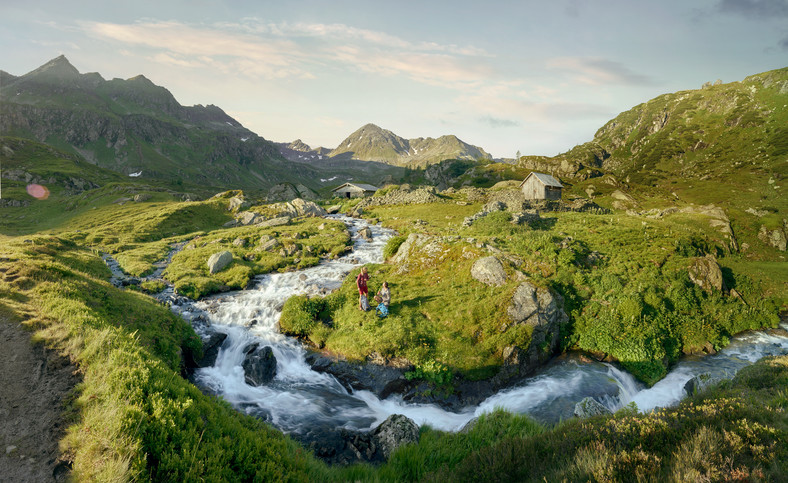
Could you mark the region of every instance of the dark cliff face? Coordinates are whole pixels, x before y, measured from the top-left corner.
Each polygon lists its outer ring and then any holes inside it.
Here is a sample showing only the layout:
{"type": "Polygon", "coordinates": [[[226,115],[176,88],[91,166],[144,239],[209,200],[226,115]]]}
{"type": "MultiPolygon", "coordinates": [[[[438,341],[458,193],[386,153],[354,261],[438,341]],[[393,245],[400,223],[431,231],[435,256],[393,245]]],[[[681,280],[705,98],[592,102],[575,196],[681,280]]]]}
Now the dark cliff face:
{"type": "Polygon", "coordinates": [[[0,119],[0,134],[24,137],[72,149],[94,164],[127,174],[142,171],[143,176],[175,182],[193,182],[218,187],[253,188],[264,189],[283,181],[296,181],[310,169],[300,166],[301,173],[294,172],[272,144],[247,129],[217,106],[181,106],[169,91],[140,75],[127,80],[117,79],[105,80],[97,73],[81,74],[62,56],[23,76],[16,77],[4,72],[0,98],[4,105],[4,114],[0,119]]]}

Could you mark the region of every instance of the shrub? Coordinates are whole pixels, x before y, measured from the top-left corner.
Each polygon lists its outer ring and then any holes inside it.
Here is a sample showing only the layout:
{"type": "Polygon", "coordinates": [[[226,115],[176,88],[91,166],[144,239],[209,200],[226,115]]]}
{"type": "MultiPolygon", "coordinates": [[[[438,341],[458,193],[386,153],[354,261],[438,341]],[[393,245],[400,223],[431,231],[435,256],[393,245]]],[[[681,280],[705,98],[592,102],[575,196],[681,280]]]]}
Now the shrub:
{"type": "Polygon", "coordinates": [[[407,237],[402,235],[398,236],[395,236],[389,239],[383,249],[383,254],[385,260],[391,257],[396,254],[400,246],[406,241],[407,237]]]}

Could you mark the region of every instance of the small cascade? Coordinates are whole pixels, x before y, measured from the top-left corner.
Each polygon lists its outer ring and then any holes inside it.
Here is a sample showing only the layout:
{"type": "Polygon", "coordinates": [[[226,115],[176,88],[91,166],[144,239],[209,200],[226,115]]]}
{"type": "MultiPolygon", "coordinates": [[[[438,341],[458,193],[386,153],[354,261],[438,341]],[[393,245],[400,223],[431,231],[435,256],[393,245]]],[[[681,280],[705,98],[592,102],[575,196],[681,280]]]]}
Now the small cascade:
{"type": "Polygon", "coordinates": [[[252,289],[210,297],[195,303],[169,293],[164,294],[174,310],[192,323],[198,332],[209,330],[228,334],[213,366],[196,370],[195,380],[205,391],[220,395],[239,410],[263,419],[287,433],[304,434],[315,428],[372,429],[393,414],[404,414],[419,424],[428,424],[437,429],[456,431],[476,416],[499,408],[530,415],[541,422],[552,423],[573,417],[575,405],[586,397],[593,397],[613,412],[633,402],[642,411],[673,405],[686,396],[684,385],[693,377],[705,373],[731,377],[741,368],[765,356],[788,353],[788,331],[780,330],[750,333],[734,339],[729,347],[712,356],[684,358],[662,381],[647,389],[631,375],[613,365],[589,360],[573,353],[557,358],[517,386],[500,391],[476,406],[457,412],[447,411],[435,405],[410,403],[395,395],[382,400],[369,391],[348,392],[332,375],[315,372],[305,360],[306,351],[297,340],[282,335],[278,330],[278,321],[285,299],[296,294],[324,295],[340,287],[347,274],[359,265],[382,262],[382,249],[394,231],[371,225],[372,241],[365,240],[358,232],[369,225],[363,220],[341,216],[332,216],[346,223],[354,241],[354,250],[345,256],[299,271],[258,276],[252,289]],[[272,382],[261,386],[251,386],[245,382],[243,364],[246,351],[254,343],[271,348],[277,361],[277,372],[272,382]]]}

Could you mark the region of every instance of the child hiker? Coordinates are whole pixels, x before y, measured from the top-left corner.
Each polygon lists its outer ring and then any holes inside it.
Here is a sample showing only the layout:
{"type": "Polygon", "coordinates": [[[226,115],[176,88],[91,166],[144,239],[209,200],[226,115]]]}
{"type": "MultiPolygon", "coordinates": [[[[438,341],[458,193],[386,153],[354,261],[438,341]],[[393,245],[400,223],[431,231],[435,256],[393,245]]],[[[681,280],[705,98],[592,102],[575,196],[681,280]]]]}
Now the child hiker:
{"type": "Polygon", "coordinates": [[[363,311],[369,310],[368,291],[367,282],[370,278],[366,267],[362,267],[361,271],[357,277],[356,281],[359,294],[359,309],[363,311]]]}

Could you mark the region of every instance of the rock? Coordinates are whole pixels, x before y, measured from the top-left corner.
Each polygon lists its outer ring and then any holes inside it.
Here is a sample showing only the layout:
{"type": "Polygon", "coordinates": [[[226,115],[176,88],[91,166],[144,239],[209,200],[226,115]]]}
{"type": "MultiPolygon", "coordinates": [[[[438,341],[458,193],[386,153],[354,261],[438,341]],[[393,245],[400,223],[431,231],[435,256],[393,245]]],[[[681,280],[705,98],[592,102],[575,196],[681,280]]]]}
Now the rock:
{"type": "Polygon", "coordinates": [[[308,200],[315,200],[319,198],[316,192],[302,184],[298,184],[294,187],[298,193],[300,198],[308,200]]]}
{"type": "Polygon", "coordinates": [[[629,195],[619,190],[616,190],[611,193],[611,197],[616,200],[618,200],[624,202],[635,204],[635,200],[629,195]]]}
{"type": "Polygon", "coordinates": [[[692,378],[685,383],[684,388],[685,392],[689,395],[693,395],[701,391],[726,379],[724,376],[718,375],[714,375],[710,373],[702,373],[692,378]]]}
{"type": "Polygon", "coordinates": [[[326,210],[328,214],[335,214],[339,213],[342,207],[342,205],[336,204],[338,205],[333,205],[328,207],[326,210]]]}
{"type": "Polygon", "coordinates": [[[290,203],[294,208],[298,216],[317,217],[325,216],[328,213],[323,208],[311,201],[306,201],[300,198],[298,198],[291,201],[290,203]]]}
{"type": "Polygon", "coordinates": [[[207,264],[210,274],[218,273],[228,266],[233,260],[233,256],[231,252],[227,251],[224,251],[215,253],[208,258],[207,264]]]}
{"type": "Polygon", "coordinates": [[[253,343],[247,350],[242,366],[244,370],[246,383],[253,386],[259,386],[267,383],[275,378],[277,361],[270,346],[260,348],[258,343],[253,343]]]}
{"type": "Polygon", "coordinates": [[[143,202],[148,200],[151,199],[151,195],[147,193],[142,193],[140,194],[136,194],[132,199],[136,202],[143,202]]]}
{"type": "Polygon", "coordinates": [[[358,234],[364,239],[368,241],[372,241],[372,233],[371,229],[367,226],[360,230],[359,230],[358,234]]]}
{"type": "Polygon", "coordinates": [[[244,238],[239,237],[235,239],[232,244],[237,247],[245,247],[247,243],[247,240],[244,238]]]}
{"type": "Polygon", "coordinates": [[[228,335],[221,332],[212,332],[205,338],[203,338],[203,357],[196,364],[196,366],[201,368],[206,367],[211,367],[215,364],[219,351],[228,335]]]}
{"type": "Polygon", "coordinates": [[[713,290],[722,291],[726,290],[720,266],[716,263],[716,258],[711,255],[699,258],[695,258],[689,268],[689,276],[692,281],[704,290],[711,293],[713,290]]]}
{"type": "Polygon", "coordinates": [[[255,224],[261,221],[260,215],[254,212],[248,211],[244,211],[236,214],[236,219],[239,224],[244,226],[249,225],[255,224]]]}
{"type": "Polygon", "coordinates": [[[262,228],[269,227],[281,226],[289,224],[291,219],[289,216],[283,216],[263,221],[257,224],[257,226],[262,228]]]}
{"type": "Polygon", "coordinates": [[[286,201],[301,197],[300,196],[300,193],[292,184],[288,183],[281,183],[272,187],[269,191],[267,197],[267,201],[286,201]]]}
{"type": "Polygon", "coordinates": [[[280,244],[279,240],[275,238],[269,237],[261,237],[261,243],[260,250],[265,251],[270,251],[279,246],[280,244]],[[268,238],[265,240],[263,239],[268,238]]]}
{"type": "Polygon", "coordinates": [[[522,372],[527,372],[537,365],[548,360],[558,346],[561,329],[568,319],[563,307],[563,298],[559,295],[546,288],[533,286],[530,282],[526,281],[520,284],[514,294],[507,313],[514,324],[527,324],[533,327],[530,343],[523,357],[522,353],[517,355],[517,361],[522,372]]]}
{"type": "Polygon", "coordinates": [[[479,417],[475,417],[470,420],[464,425],[462,427],[458,432],[458,434],[466,434],[470,432],[475,427],[478,422],[479,417]]]}
{"type": "Polygon", "coordinates": [[[244,199],[243,195],[238,195],[240,196],[235,196],[229,199],[228,204],[228,211],[236,212],[244,208],[249,207],[250,203],[244,199]]]}
{"type": "Polygon", "coordinates": [[[504,366],[518,366],[526,362],[526,354],[524,350],[519,347],[515,346],[506,346],[503,351],[503,358],[504,366]]]}
{"type": "Polygon", "coordinates": [[[575,405],[574,411],[574,415],[579,418],[583,419],[601,415],[608,415],[613,413],[608,408],[600,403],[592,397],[586,397],[575,405]]]}
{"type": "Polygon", "coordinates": [[[765,243],[781,251],[785,251],[788,246],[788,240],[784,231],[780,229],[769,230],[764,226],[762,226],[758,234],[758,238],[765,243]]]}
{"type": "Polygon", "coordinates": [[[471,275],[474,279],[483,283],[489,286],[499,286],[505,283],[507,279],[507,276],[502,263],[495,256],[489,256],[478,259],[473,265],[471,269],[471,275]]]}
{"type": "Polygon", "coordinates": [[[394,452],[397,449],[405,444],[418,443],[419,439],[419,427],[414,421],[403,415],[395,414],[390,416],[379,426],[373,430],[372,434],[378,444],[378,449],[381,453],[384,459],[388,459],[394,452]]]}

